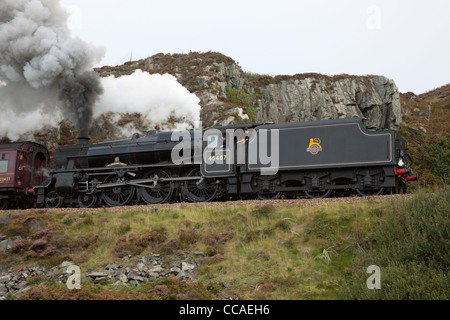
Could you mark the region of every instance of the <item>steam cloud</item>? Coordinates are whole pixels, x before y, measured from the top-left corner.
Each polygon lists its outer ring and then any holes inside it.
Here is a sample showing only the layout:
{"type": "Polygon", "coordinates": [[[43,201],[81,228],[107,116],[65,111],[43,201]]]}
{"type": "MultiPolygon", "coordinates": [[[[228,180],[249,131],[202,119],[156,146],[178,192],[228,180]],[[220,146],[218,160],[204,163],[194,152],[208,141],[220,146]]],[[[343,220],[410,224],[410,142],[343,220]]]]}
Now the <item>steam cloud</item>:
{"type": "Polygon", "coordinates": [[[0,103],[2,114],[0,121],[0,134],[7,134],[13,138],[29,127],[21,121],[18,123],[10,122],[33,114],[40,115],[30,121],[29,125],[39,129],[45,123],[54,123],[60,115],[70,119],[74,122],[80,135],[88,136],[88,127],[92,117],[92,107],[102,90],[98,75],[92,71],[92,66],[100,61],[105,50],[91,46],[77,38],[72,37],[67,26],[68,13],[60,6],[59,0],[1,0],[0,5],[0,80],[2,84],[0,88],[0,103]]]}
{"type": "Polygon", "coordinates": [[[176,129],[186,129],[194,122],[200,120],[200,108],[199,104],[200,100],[195,94],[192,94],[177,81],[175,77],[169,74],[150,74],[137,69],[133,74],[116,78],[112,76],[100,79],[104,88],[104,93],[99,100],[94,109],[94,117],[106,112],[133,113],[137,112],[142,114],[145,125],[152,126],[163,124],[171,117],[175,116],[180,122],[176,129]]]}
{"type": "Polygon", "coordinates": [[[189,123],[200,119],[199,99],[178,83],[175,77],[168,75],[151,75],[140,70],[131,75],[118,78],[110,77],[100,79],[91,67],[100,63],[105,51],[72,36],[67,25],[68,15],[58,0],[0,0],[0,138],[6,136],[12,140],[17,140],[24,134],[34,130],[41,130],[44,126],[56,127],[62,119],[69,120],[75,125],[80,136],[88,136],[88,131],[93,117],[108,112],[132,113],[137,112],[142,114],[146,124],[161,124],[172,116],[185,120],[178,128],[183,129],[189,123]]]}

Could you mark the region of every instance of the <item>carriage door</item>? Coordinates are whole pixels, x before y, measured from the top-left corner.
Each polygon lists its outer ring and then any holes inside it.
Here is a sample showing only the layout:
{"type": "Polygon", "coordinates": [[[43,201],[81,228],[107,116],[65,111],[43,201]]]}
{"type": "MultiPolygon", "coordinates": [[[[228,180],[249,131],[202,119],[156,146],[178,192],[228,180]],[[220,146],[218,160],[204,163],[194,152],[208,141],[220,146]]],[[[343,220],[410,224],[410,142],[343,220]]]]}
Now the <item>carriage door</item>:
{"type": "Polygon", "coordinates": [[[234,159],[229,159],[231,152],[226,146],[225,134],[223,134],[218,130],[208,130],[208,132],[205,139],[207,143],[204,143],[203,150],[202,169],[201,171],[204,176],[209,177],[215,177],[228,176],[234,174],[234,159]]]}
{"type": "Polygon", "coordinates": [[[35,186],[40,185],[43,181],[45,177],[44,176],[46,165],[47,160],[45,156],[42,152],[39,152],[34,155],[34,158],[32,164],[32,176],[31,181],[32,185],[30,186],[35,186]]]}

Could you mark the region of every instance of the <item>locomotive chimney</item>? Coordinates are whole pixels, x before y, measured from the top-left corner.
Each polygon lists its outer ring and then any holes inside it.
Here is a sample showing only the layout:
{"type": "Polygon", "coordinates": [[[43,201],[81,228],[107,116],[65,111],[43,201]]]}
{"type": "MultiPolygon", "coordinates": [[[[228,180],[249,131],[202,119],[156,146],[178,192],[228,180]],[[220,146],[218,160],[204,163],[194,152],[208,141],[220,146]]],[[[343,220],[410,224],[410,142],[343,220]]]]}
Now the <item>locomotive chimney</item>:
{"type": "Polygon", "coordinates": [[[77,138],[78,142],[78,145],[84,146],[82,145],[88,145],[89,143],[89,139],[90,141],[89,137],[81,137],[81,136],[77,138]]]}

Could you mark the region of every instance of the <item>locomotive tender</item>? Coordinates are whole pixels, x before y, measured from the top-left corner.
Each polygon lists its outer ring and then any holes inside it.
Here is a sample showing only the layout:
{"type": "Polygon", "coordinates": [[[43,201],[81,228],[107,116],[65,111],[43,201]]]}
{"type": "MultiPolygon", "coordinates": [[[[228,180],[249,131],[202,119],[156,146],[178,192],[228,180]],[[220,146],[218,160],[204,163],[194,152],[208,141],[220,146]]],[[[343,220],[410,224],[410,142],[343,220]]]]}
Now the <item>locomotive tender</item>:
{"type": "MultiPolygon", "coordinates": [[[[88,138],[80,138],[77,145],[63,147],[55,151],[55,168],[44,183],[34,185],[37,205],[44,205],[49,208],[68,206],[93,207],[102,203],[109,206],[120,206],[135,202],[158,204],[177,200],[196,202],[203,202],[224,198],[238,198],[245,199],[256,195],[259,199],[273,199],[283,194],[289,196],[306,195],[311,198],[324,198],[334,193],[341,194],[379,195],[386,192],[397,193],[406,190],[407,182],[417,180],[417,176],[411,176],[411,162],[406,143],[395,131],[366,129],[364,118],[351,118],[297,123],[241,125],[215,128],[201,132],[200,137],[195,130],[189,131],[191,151],[182,153],[183,163],[173,161],[173,149],[180,145],[180,140],[172,141],[172,132],[149,131],[143,136],[136,134],[130,139],[90,144],[88,138]],[[277,152],[278,157],[275,170],[271,175],[264,172],[270,166],[259,156],[250,162],[250,151],[252,140],[276,130],[278,139],[268,139],[267,155],[277,152]],[[244,129],[253,131],[244,140],[232,139],[221,149],[217,146],[228,137],[227,133],[244,129]],[[209,159],[228,159],[233,161],[196,161],[199,155],[209,154],[209,159]],[[245,151],[243,155],[232,151],[241,148],[241,142],[245,151]]],[[[256,143],[256,149],[262,146],[256,143]]]]}

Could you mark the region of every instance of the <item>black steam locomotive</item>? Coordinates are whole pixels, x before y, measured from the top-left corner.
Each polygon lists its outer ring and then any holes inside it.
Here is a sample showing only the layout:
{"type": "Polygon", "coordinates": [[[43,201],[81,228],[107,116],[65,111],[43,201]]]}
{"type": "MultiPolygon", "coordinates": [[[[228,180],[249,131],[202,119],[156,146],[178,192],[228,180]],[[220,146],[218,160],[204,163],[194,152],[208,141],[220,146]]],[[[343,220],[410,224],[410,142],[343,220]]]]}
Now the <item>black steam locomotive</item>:
{"type": "Polygon", "coordinates": [[[408,153],[406,142],[395,131],[367,129],[363,118],[353,118],[299,123],[244,125],[218,127],[213,130],[191,131],[183,138],[173,139],[173,132],[148,131],[146,135],[135,134],[131,139],[91,144],[88,138],[80,138],[77,145],[62,147],[56,151],[54,157],[55,169],[50,171],[46,180],[29,191],[35,198],[37,205],[52,208],[67,206],[92,207],[102,204],[109,206],[123,206],[134,202],[152,204],[157,204],[175,201],[208,202],[217,199],[244,199],[254,197],[262,199],[272,199],[280,196],[293,197],[306,195],[311,198],[321,198],[336,194],[378,195],[384,193],[399,193],[406,190],[407,182],[417,180],[411,173],[412,160],[408,153]],[[277,158],[275,164],[266,162],[269,154],[277,158]],[[174,161],[174,149],[178,157],[181,161],[174,161]],[[182,144],[183,148],[176,149],[182,144]]]}

